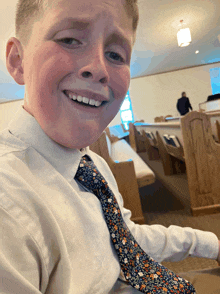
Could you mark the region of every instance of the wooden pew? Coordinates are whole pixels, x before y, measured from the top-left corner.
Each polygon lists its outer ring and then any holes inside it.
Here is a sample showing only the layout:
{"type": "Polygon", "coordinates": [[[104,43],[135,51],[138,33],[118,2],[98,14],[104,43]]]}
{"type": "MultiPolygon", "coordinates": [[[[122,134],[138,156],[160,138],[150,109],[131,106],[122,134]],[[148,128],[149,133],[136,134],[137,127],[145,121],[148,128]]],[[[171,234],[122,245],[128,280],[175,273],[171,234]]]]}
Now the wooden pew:
{"type": "Polygon", "coordinates": [[[105,128],[107,129],[105,130],[112,143],[119,140],[124,139],[128,142],[129,142],[129,131],[125,130],[123,124],[119,124],[114,126],[109,127],[105,128]]]}
{"type": "Polygon", "coordinates": [[[139,191],[138,183],[135,172],[134,163],[132,160],[129,160],[121,162],[115,162],[110,155],[109,150],[111,147],[112,142],[106,140],[106,135],[104,131],[99,139],[90,146],[90,149],[105,159],[109,166],[115,178],[120,192],[123,198],[124,203],[124,207],[128,209],[132,212],[131,220],[139,224],[144,224],[145,220],[143,214],[140,198],[139,191]]]}
{"type": "Polygon", "coordinates": [[[144,152],[146,151],[145,140],[143,136],[136,130],[133,123],[129,123],[129,143],[135,152],[140,153],[140,152],[144,152]]]}
{"type": "Polygon", "coordinates": [[[165,120],[166,119],[162,116],[158,117],[156,117],[154,118],[154,122],[164,122],[165,120]]]}
{"type": "Polygon", "coordinates": [[[182,148],[183,143],[179,142],[180,147],[174,147],[173,145],[169,144],[165,141],[164,135],[172,134],[172,136],[180,137],[182,142],[181,136],[180,123],[178,120],[177,122],[171,123],[165,122],[155,123],[149,124],[151,123],[141,124],[135,124],[135,126],[142,134],[145,138],[148,143],[151,147],[147,148],[148,154],[150,160],[157,159],[161,158],[163,164],[165,175],[171,175],[179,172],[179,168],[174,167],[177,166],[177,157],[180,161],[184,161],[183,154],[183,146],[182,148]],[[174,156],[174,160],[171,156],[170,155],[174,156]],[[157,154],[159,150],[159,155],[157,154]]]}
{"type": "Polygon", "coordinates": [[[129,123],[129,141],[131,146],[134,150],[134,151],[138,153],[145,152],[145,151],[148,153],[149,157],[150,160],[157,159],[159,159],[159,154],[156,141],[152,134],[148,134],[146,133],[142,130],[141,132],[136,129],[135,125],[138,125],[138,123],[129,123]]]}
{"type": "Polygon", "coordinates": [[[164,173],[168,175],[184,173],[184,165],[186,169],[190,199],[190,203],[191,211],[194,216],[199,215],[220,212],[220,182],[219,178],[220,168],[220,145],[214,139],[213,131],[216,124],[219,128],[219,122],[215,123],[220,117],[220,113],[208,114],[193,111],[182,117],[177,122],[169,123],[139,124],[135,127],[140,131],[149,132],[153,133],[157,140],[157,144],[164,169],[164,173]],[[176,142],[176,147],[174,143],[176,142]]]}
{"type": "Polygon", "coordinates": [[[167,119],[168,118],[174,117],[171,115],[166,115],[165,117],[164,115],[165,122],[167,119]]]}
{"type": "MultiPolygon", "coordinates": [[[[213,110],[211,111],[199,111],[200,113],[204,113],[210,118],[212,130],[213,135],[216,142],[220,142],[219,137],[220,139],[219,129],[218,124],[220,124],[220,110],[213,110]]],[[[167,116],[166,121],[171,123],[172,122],[179,122],[181,118],[182,117],[168,117],[167,116]]]]}
{"type": "Polygon", "coordinates": [[[218,120],[217,119],[214,123],[215,128],[216,132],[216,137],[215,141],[219,143],[220,143],[220,124],[218,120]]]}
{"type": "Polygon", "coordinates": [[[181,119],[182,131],[184,142],[184,151],[187,170],[189,189],[190,187],[191,206],[195,214],[220,212],[220,183],[219,179],[220,165],[220,145],[214,141],[212,133],[211,121],[209,116],[203,113],[192,112],[190,115],[181,119]]]}
{"type": "Polygon", "coordinates": [[[220,130],[219,128],[220,118],[220,111],[218,110],[213,111],[205,112],[205,113],[210,119],[212,129],[212,133],[214,138],[216,142],[220,142],[220,132],[219,134],[220,130]]]}

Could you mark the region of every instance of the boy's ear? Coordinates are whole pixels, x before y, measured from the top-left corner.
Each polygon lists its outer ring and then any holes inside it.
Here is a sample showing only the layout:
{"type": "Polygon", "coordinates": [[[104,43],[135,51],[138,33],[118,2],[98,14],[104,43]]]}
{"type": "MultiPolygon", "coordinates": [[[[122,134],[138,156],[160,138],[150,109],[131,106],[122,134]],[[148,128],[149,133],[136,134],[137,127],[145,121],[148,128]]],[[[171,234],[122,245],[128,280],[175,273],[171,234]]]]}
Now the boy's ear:
{"type": "Polygon", "coordinates": [[[16,82],[17,83],[20,85],[24,85],[24,80],[23,61],[23,51],[22,46],[20,42],[17,38],[13,37],[9,39],[6,46],[6,63],[7,69],[10,74],[16,82]]]}

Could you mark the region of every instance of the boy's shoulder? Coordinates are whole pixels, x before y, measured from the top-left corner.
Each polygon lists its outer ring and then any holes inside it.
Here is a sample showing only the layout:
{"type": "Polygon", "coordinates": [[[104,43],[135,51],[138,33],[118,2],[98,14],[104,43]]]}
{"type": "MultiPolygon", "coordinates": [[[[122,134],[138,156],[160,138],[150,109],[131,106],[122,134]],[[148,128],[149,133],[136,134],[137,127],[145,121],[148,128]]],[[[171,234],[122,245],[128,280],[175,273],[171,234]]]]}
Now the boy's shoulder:
{"type": "Polygon", "coordinates": [[[15,152],[23,151],[29,147],[29,145],[28,145],[10,133],[9,129],[5,129],[0,132],[0,158],[2,158],[10,153],[15,152]]]}

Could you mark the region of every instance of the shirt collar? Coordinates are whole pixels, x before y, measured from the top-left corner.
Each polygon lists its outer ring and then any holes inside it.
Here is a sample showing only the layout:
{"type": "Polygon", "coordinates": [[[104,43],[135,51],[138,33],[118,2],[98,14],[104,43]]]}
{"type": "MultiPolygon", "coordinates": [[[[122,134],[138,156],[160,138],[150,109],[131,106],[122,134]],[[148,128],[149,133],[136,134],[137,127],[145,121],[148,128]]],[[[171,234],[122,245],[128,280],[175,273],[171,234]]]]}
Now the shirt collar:
{"type": "Polygon", "coordinates": [[[10,122],[8,128],[11,133],[18,138],[27,144],[32,147],[40,154],[61,174],[70,182],[74,177],[78,168],[81,157],[88,152],[89,148],[87,147],[81,151],[77,149],[71,149],[60,145],[48,137],[42,129],[36,119],[31,115],[21,106],[15,115],[14,119],[10,122]]]}

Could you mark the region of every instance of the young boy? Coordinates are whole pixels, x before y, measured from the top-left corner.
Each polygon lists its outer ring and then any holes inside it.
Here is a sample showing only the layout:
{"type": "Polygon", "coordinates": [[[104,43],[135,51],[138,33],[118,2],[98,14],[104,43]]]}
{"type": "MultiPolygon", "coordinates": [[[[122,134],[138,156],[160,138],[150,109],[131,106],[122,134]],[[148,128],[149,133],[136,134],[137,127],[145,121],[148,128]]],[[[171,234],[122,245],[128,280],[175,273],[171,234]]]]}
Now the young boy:
{"type": "Polygon", "coordinates": [[[173,226],[167,228],[160,226],[137,225],[130,221],[131,212],[123,208],[123,201],[111,172],[104,160],[89,150],[88,146],[96,140],[117,113],[129,87],[130,77],[130,60],[138,17],[136,0],[45,0],[41,1],[27,0],[20,0],[16,16],[16,37],[11,38],[7,44],[6,55],[8,71],[17,83],[26,86],[25,91],[24,104],[8,127],[0,135],[0,213],[1,217],[0,268],[0,293],[35,294],[39,293],[56,294],[139,293],[136,289],[118,280],[121,268],[105,221],[99,199],[95,195],[82,188],[74,178],[82,156],[88,154],[106,179],[118,202],[125,222],[142,248],[157,261],[168,260],[178,261],[190,255],[218,259],[219,249],[218,239],[213,233],[173,226]]]}

